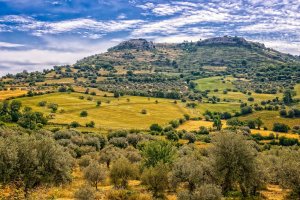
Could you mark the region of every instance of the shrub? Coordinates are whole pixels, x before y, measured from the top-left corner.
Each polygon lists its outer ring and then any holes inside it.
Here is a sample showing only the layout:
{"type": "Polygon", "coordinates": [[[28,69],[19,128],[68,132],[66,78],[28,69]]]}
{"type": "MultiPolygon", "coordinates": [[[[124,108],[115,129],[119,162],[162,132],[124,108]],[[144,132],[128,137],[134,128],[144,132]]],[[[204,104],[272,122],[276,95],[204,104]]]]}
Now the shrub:
{"type": "Polygon", "coordinates": [[[254,100],[254,98],[253,97],[249,97],[248,100],[248,101],[253,102],[254,100]]]}
{"type": "Polygon", "coordinates": [[[110,138],[109,143],[112,144],[114,146],[121,148],[126,148],[128,145],[128,143],[125,137],[115,137],[111,139],[110,138]]]}
{"type": "Polygon", "coordinates": [[[189,132],[184,135],[184,139],[186,139],[190,142],[188,143],[194,143],[196,141],[196,137],[194,133],[189,132]]]}
{"type": "Polygon", "coordinates": [[[241,114],[245,115],[248,114],[252,113],[253,111],[252,112],[252,107],[250,106],[245,106],[241,108],[241,114]]]}
{"type": "Polygon", "coordinates": [[[47,103],[46,101],[42,101],[37,104],[41,107],[45,107],[47,103]]]}
{"type": "Polygon", "coordinates": [[[91,161],[89,165],[84,171],[84,176],[87,181],[91,183],[90,184],[96,188],[96,191],[98,188],[98,184],[106,179],[106,168],[104,166],[100,165],[99,165],[97,161],[91,161]]]}
{"type": "Polygon", "coordinates": [[[179,139],[179,137],[177,133],[173,131],[170,131],[166,133],[166,138],[169,140],[174,141],[178,141],[179,139]]]}
{"type": "Polygon", "coordinates": [[[162,197],[164,197],[164,192],[168,187],[168,174],[169,170],[167,166],[164,164],[159,163],[157,166],[146,169],[144,171],[141,178],[143,184],[149,187],[147,188],[153,192],[153,197],[157,198],[162,197]]]}
{"type": "Polygon", "coordinates": [[[79,188],[75,193],[75,196],[74,194],[75,199],[80,200],[94,200],[95,198],[95,190],[89,186],[87,185],[84,186],[79,188]]]}
{"type": "Polygon", "coordinates": [[[163,130],[161,126],[157,124],[152,124],[150,127],[151,132],[152,131],[161,132],[163,130]]]}
{"type": "Polygon", "coordinates": [[[75,128],[79,127],[80,125],[78,122],[74,121],[72,123],[71,121],[70,127],[75,128]]]}
{"type": "Polygon", "coordinates": [[[280,116],[285,117],[287,116],[287,111],[284,109],[283,109],[279,111],[280,116]]]}
{"type": "Polygon", "coordinates": [[[278,132],[282,132],[287,133],[289,129],[290,129],[288,125],[281,123],[274,123],[273,126],[273,131],[278,132]]]}
{"type": "Polygon", "coordinates": [[[86,123],[86,127],[94,128],[95,127],[95,123],[96,122],[92,121],[88,123],[86,123]]]}
{"type": "Polygon", "coordinates": [[[147,114],[147,110],[146,109],[142,109],[141,114],[147,114]]]}
{"type": "Polygon", "coordinates": [[[198,133],[200,134],[204,134],[205,135],[209,134],[209,132],[207,128],[203,126],[200,126],[199,129],[198,133]]]}
{"type": "Polygon", "coordinates": [[[128,184],[128,180],[131,179],[137,178],[138,174],[138,169],[135,164],[131,164],[127,158],[122,157],[120,158],[114,162],[110,171],[110,178],[113,185],[118,188],[127,188],[128,184]]]}
{"type": "Polygon", "coordinates": [[[87,117],[88,116],[88,112],[86,111],[81,111],[80,116],[81,117],[87,117]]]}

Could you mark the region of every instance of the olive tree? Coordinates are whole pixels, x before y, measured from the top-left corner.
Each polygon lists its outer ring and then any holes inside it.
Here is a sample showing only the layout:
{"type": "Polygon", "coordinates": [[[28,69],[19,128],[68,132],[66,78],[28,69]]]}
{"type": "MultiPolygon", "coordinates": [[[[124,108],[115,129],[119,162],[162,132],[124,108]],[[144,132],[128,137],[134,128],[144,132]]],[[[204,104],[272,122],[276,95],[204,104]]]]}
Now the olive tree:
{"type": "Polygon", "coordinates": [[[123,157],[122,157],[113,162],[113,163],[112,167],[110,171],[110,177],[111,181],[115,187],[120,188],[127,188],[128,184],[128,180],[132,179],[137,178],[138,174],[138,170],[137,166],[131,163],[130,162],[127,158],[123,157]]]}
{"type": "Polygon", "coordinates": [[[97,191],[98,187],[98,183],[104,181],[106,178],[106,167],[102,166],[104,165],[99,165],[98,162],[94,161],[92,161],[89,165],[84,171],[84,176],[87,181],[91,183],[91,185],[95,187],[97,191]]]}

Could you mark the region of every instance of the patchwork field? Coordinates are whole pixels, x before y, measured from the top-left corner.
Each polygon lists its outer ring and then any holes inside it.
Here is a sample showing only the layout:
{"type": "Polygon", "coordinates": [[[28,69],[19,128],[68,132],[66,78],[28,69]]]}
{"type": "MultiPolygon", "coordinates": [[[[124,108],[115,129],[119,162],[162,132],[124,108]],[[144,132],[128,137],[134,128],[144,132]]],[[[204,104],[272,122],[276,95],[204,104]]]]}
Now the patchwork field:
{"type": "MultiPolygon", "coordinates": [[[[188,121],[184,123],[177,128],[177,130],[181,130],[192,131],[199,130],[199,127],[202,126],[203,126],[209,129],[212,128],[213,128],[213,122],[201,120],[197,121],[190,120],[192,121],[188,121]]],[[[222,124],[223,124],[222,128],[228,127],[226,125],[226,121],[224,120],[222,120],[222,124]]]]}
{"type": "Polygon", "coordinates": [[[25,94],[29,91],[23,90],[18,89],[16,90],[10,90],[4,91],[0,91],[0,101],[7,99],[7,98],[20,96],[25,94]]]}
{"type": "Polygon", "coordinates": [[[265,126],[269,129],[267,130],[272,130],[273,126],[273,125],[275,122],[287,124],[291,128],[296,125],[300,125],[300,119],[298,118],[292,118],[294,119],[287,118],[283,118],[279,116],[279,111],[262,111],[258,112],[255,112],[252,114],[245,116],[239,117],[240,120],[247,120],[254,119],[260,117],[264,124],[263,126],[265,126]]]}
{"type": "Polygon", "coordinates": [[[61,124],[68,124],[74,121],[78,122],[83,126],[90,121],[94,121],[96,124],[96,128],[112,129],[116,128],[133,129],[147,129],[153,123],[165,124],[174,119],[182,118],[185,113],[190,113],[189,109],[185,108],[182,103],[175,104],[172,100],[141,97],[131,97],[126,96],[118,99],[111,97],[92,96],[94,101],[90,101],[86,99],[89,95],[85,95],[78,93],[54,93],[51,94],[27,98],[20,98],[24,106],[29,106],[33,108],[33,110],[42,112],[47,115],[51,114],[49,108],[37,106],[40,101],[47,101],[47,103],[54,103],[58,104],[58,111],[54,114],[54,118],[50,122],[61,124]],[[84,110],[88,112],[88,117],[80,117],[80,112],[84,110]],[[102,103],[100,107],[96,107],[96,100],[100,100],[102,103]],[[144,108],[147,112],[147,114],[142,114],[141,112],[144,108]],[[85,96],[84,100],[79,99],[79,96],[85,96]],[[158,100],[158,103],[154,102],[158,100]]]}
{"type": "Polygon", "coordinates": [[[222,77],[218,76],[216,77],[212,77],[200,79],[195,81],[198,84],[196,88],[197,89],[201,91],[210,90],[218,89],[222,91],[222,90],[229,89],[233,89],[234,87],[234,86],[231,82],[232,78],[230,77],[228,77],[224,79],[225,83],[223,83],[222,77]]]}

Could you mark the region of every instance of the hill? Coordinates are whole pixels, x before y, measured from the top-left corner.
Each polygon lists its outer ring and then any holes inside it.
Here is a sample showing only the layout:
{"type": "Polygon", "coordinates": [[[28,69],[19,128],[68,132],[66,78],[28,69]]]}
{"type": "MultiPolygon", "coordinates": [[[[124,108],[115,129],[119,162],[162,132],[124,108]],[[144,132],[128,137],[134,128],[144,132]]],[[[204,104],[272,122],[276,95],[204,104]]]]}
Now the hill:
{"type": "Polygon", "coordinates": [[[225,36],[201,40],[194,42],[185,42],[178,44],[156,43],[151,42],[144,39],[133,39],[122,42],[118,45],[109,49],[107,52],[90,56],[77,61],[74,65],[60,66],[55,66],[53,70],[46,70],[42,73],[19,73],[15,76],[11,75],[5,77],[5,83],[26,83],[33,85],[40,82],[43,85],[56,85],[60,83],[75,83],[83,86],[87,86],[97,88],[110,92],[119,92],[132,95],[163,97],[172,97],[185,94],[188,87],[194,88],[192,81],[201,78],[230,75],[238,79],[234,83],[239,90],[243,91],[250,90],[262,93],[276,93],[288,88],[293,88],[295,84],[299,82],[300,72],[300,58],[271,49],[262,44],[245,40],[245,38],[225,36]],[[162,91],[170,94],[161,94],[162,91]]]}

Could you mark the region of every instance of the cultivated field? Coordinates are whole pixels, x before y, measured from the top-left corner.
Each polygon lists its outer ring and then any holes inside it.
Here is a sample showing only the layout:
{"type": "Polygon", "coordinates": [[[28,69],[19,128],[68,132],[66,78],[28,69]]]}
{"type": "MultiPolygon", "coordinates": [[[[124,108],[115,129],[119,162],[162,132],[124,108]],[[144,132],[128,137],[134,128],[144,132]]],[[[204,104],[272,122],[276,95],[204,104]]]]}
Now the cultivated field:
{"type": "Polygon", "coordinates": [[[128,129],[147,129],[153,123],[165,124],[174,119],[182,118],[185,113],[190,113],[189,109],[185,108],[183,104],[179,103],[175,104],[172,100],[141,97],[124,96],[118,99],[111,97],[95,96],[85,95],[78,93],[55,93],[46,95],[32,97],[20,98],[24,106],[29,106],[33,108],[33,110],[42,112],[47,115],[51,114],[49,109],[47,107],[41,107],[37,104],[42,101],[47,101],[48,104],[53,103],[58,104],[58,110],[51,122],[59,124],[68,124],[74,121],[78,121],[82,126],[91,121],[96,122],[96,128],[113,129],[117,129],[121,128],[128,129]],[[80,112],[84,110],[88,112],[88,117],[80,117],[80,112]],[[96,103],[99,99],[102,103],[100,107],[96,107],[96,103]],[[144,108],[148,112],[145,114],[140,113],[144,108]],[[87,100],[88,96],[93,97],[92,101],[87,100]],[[84,100],[79,99],[79,96],[85,96],[84,100]],[[158,103],[154,102],[158,100],[158,103]]]}
{"type": "Polygon", "coordinates": [[[10,90],[4,91],[0,91],[0,101],[7,99],[7,98],[20,96],[25,94],[29,91],[25,90],[22,90],[19,89],[15,90],[10,90]]]}

